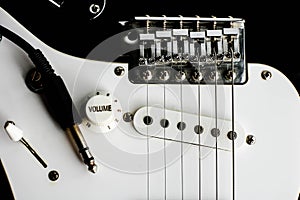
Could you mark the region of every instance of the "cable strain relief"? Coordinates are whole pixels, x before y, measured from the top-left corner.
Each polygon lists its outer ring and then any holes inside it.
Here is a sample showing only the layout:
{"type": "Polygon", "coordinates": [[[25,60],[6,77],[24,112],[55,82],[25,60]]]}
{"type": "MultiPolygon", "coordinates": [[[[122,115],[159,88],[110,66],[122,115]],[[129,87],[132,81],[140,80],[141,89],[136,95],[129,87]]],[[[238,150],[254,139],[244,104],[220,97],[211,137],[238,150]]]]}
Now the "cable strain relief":
{"type": "Polygon", "coordinates": [[[29,56],[33,63],[36,67],[38,71],[42,74],[47,74],[49,75],[54,73],[54,69],[52,67],[49,62],[44,55],[41,50],[37,49],[36,49],[30,53],[29,56]]]}

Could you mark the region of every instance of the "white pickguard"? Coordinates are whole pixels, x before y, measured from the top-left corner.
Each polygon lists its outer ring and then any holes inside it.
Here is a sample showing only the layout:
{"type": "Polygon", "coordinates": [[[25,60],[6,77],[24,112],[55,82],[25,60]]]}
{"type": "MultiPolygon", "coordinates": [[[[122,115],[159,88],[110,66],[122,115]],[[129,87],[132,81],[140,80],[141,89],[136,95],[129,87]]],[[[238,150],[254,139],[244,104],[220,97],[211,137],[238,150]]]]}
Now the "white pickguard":
{"type": "MultiPolygon", "coordinates": [[[[166,157],[166,189],[167,199],[181,199],[183,182],[183,199],[198,199],[199,177],[201,178],[202,199],[208,200],[215,199],[216,187],[215,150],[202,147],[201,162],[201,176],[199,176],[199,146],[167,141],[164,155],[164,140],[149,138],[149,164],[147,168],[147,139],[136,131],[132,123],[121,120],[115,129],[105,134],[97,133],[82,125],[84,136],[99,166],[98,174],[91,174],[73,149],[66,135],[48,114],[38,94],[30,92],[23,81],[32,65],[26,54],[11,42],[4,37],[0,43],[0,94],[0,124],[4,124],[8,120],[13,120],[24,132],[24,136],[47,163],[49,168],[44,169],[21,144],[12,142],[2,128],[0,132],[0,156],[8,174],[16,200],[63,199],[105,199],[130,200],[147,199],[147,188],[151,199],[164,199],[165,170],[164,159],[166,157]],[[54,168],[61,175],[54,183],[48,179],[48,174],[54,168]],[[181,169],[181,155],[183,159],[183,173],[181,169]],[[149,171],[149,183],[147,186],[147,171],[149,171]],[[182,147],[184,154],[180,152],[182,147]]],[[[247,65],[249,79],[246,85],[235,85],[235,120],[241,125],[246,135],[255,135],[256,141],[255,145],[242,144],[235,150],[235,191],[237,200],[269,199],[274,200],[297,199],[300,191],[300,133],[299,129],[300,103],[297,91],[288,79],[279,71],[269,66],[251,63],[247,65]],[[264,81],[260,75],[264,69],[272,72],[272,78],[264,81]]],[[[56,71],[64,80],[77,107],[81,107],[87,96],[96,91],[107,91],[119,100],[123,112],[134,112],[147,104],[147,86],[131,84],[126,77],[128,70],[126,63],[108,63],[77,58],[58,52],[41,42],[4,11],[0,8],[0,24],[9,28],[30,42],[33,46],[42,50],[56,71]],[[114,74],[115,66],[124,66],[126,75],[119,77],[114,74]]],[[[166,85],[166,108],[173,110],[183,110],[183,120],[188,113],[198,114],[197,86],[183,85],[181,98],[179,85],[166,85]]],[[[218,199],[227,200],[232,199],[232,161],[231,152],[218,150],[218,199]]],[[[231,86],[218,86],[218,118],[231,120],[231,86]]],[[[201,85],[201,115],[214,117],[214,86],[201,85]]],[[[163,106],[163,85],[149,85],[148,90],[148,106],[163,106]]],[[[193,131],[183,131],[185,135],[190,134],[197,136],[193,131]]]]}

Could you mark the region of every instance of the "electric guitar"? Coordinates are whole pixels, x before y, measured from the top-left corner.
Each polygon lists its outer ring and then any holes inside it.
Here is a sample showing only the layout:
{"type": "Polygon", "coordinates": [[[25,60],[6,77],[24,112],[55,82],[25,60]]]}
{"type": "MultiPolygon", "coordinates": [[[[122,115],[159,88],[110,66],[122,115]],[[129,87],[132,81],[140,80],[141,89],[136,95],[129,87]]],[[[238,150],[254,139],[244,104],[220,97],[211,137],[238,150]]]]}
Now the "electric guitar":
{"type": "Polygon", "coordinates": [[[300,116],[300,106],[299,95],[293,85],[281,72],[270,66],[256,63],[247,63],[244,45],[244,19],[234,18],[161,17],[137,17],[132,21],[124,22],[124,32],[107,39],[96,47],[85,60],[56,51],[40,41],[5,11],[0,8],[0,24],[8,28],[35,47],[40,49],[63,80],[82,120],[80,124],[66,132],[79,140],[71,141],[47,109],[39,96],[43,91],[44,84],[39,84],[40,77],[37,71],[33,71],[33,63],[20,48],[4,36],[0,42],[1,83],[0,122],[6,127],[0,131],[0,156],[16,199],[129,199],[220,199],[225,200],[236,199],[240,200],[267,199],[277,200],[298,198],[300,190],[300,135],[298,131],[298,120],[300,116]],[[83,158],[78,156],[77,149],[72,147],[72,141],[78,148],[78,142],[84,146],[84,151],[79,154],[94,157],[95,163],[89,163],[83,158]],[[26,140],[35,151],[30,151],[40,159],[35,159],[21,144],[26,140]],[[10,138],[7,133],[17,134],[18,138],[14,137],[10,138]],[[83,135],[77,135],[79,128],[83,135]],[[103,61],[93,60],[100,57],[103,61]],[[45,165],[39,165],[42,159],[45,165]]]}

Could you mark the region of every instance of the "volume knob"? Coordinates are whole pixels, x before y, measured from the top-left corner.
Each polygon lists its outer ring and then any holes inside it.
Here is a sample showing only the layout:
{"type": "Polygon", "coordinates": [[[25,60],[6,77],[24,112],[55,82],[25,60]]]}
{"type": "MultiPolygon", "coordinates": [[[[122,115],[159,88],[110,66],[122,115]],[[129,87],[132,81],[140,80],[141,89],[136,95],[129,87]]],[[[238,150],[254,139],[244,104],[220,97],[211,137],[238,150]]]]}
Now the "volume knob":
{"type": "Polygon", "coordinates": [[[85,126],[95,132],[101,132],[103,133],[108,132],[114,129],[117,125],[120,120],[120,118],[122,114],[122,110],[119,101],[115,98],[110,95],[110,93],[103,93],[97,92],[95,96],[90,97],[86,103],[85,107],[85,111],[86,119],[85,126]]]}

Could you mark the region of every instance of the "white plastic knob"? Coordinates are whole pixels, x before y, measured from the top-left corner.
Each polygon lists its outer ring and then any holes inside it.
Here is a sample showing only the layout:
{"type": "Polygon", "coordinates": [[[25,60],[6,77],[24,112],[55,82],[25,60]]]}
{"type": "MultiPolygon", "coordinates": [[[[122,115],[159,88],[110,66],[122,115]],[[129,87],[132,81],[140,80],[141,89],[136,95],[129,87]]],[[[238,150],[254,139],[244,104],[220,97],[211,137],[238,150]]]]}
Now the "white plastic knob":
{"type": "Polygon", "coordinates": [[[116,127],[122,116],[122,110],[119,101],[110,94],[105,92],[97,92],[96,95],[91,96],[88,100],[85,105],[85,123],[84,123],[86,127],[95,132],[105,133],[111,131],[116,127]]]}
{"type": "Polygon", "coordinates": [[[112,99],[110,96],[100,95],[101,94],[94,96],[89,99],[86,105],[86,115],[89,121],[94,124],[97,125],[106,125],[110,123],[113,119],[114,116],[112,108],[112,99]]]}

